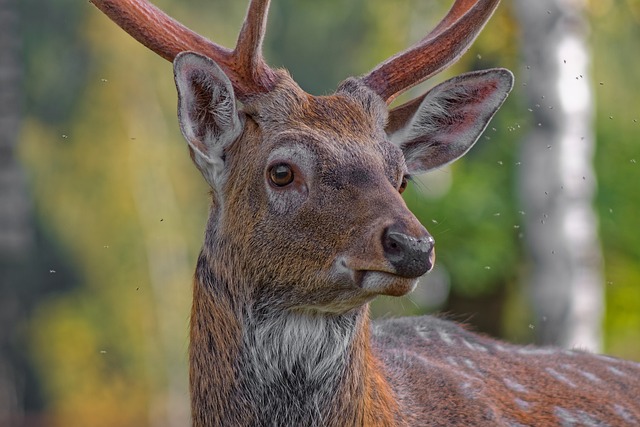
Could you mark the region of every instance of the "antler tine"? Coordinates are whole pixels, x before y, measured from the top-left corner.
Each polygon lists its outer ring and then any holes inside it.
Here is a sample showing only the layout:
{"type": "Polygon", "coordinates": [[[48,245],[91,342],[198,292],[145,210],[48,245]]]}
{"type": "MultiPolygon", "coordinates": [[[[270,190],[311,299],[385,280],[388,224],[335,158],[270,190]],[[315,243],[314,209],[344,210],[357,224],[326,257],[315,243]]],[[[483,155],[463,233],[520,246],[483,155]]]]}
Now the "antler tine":
{"type": "Polygon", "coordinates": [[[236,47],[233,53],[236,59],[236,63],[242,71],[248,75],[253,74],[255,79],[260,81],[264,80],[263,84],[269,87],[273,86],[275,79],[273,72],[266,64],[262,55],[262,45],[265,33],[270,0],[252,0],[248,8],[246,16],[237,41],[236,47]]]}
{"type": "Polygon", "coordinates": [[[431,32],[415,45],[383,62],[362,78],[363,82],[389,103],[399,94],[420,83],[442,70],[455,61],[466,51],[493,13],[500,0],[456,0],[446,16],[431,32]]]}
{"type": "MultiPolygon", "coordinates": [[[[423,40],[435,37],[437,35],[447,28],[461,17],[477,4],[478,0],[457,0],[452,6],[445,17],[441,20],[438,24],[423,40]]],[[[497,1],[496,4],[497,7],[497,1]]]]}
{"type": "Polygon", "coordinates": [[[172,61],[182,51],[193,51],[211,58],[220,66],[230,79],[239,98],[243,99],[254,94],[267,92],[274,87],[276,79],[275,73],[262,60],[260,49],[264,31],[266,10],[268,6],[268,0],[252,1],[239,40],[239,46],[233,51],[210,41],[184,26],[146,0],[90,0],[93,4],[124,30],[141,43],[165,59],[172,61]],[[244,62],[244,51],[249,52],[252,59],[244,62]],[[246,48],[252,41],[256,44],[253,48],[246,48]]]}

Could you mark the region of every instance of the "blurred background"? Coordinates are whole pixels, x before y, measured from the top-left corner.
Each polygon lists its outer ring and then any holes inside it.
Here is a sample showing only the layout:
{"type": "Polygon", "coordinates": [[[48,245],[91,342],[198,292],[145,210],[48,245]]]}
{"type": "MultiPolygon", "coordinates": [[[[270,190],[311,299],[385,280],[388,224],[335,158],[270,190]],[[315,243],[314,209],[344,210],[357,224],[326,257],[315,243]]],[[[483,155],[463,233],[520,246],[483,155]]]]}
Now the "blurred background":
{"type": "MultiPolygon", "coordinates": [[[[177,125],[175,93],[171,65],[132,40],[89,3],[72,0],[0,0],[0,10],[0,360],[0,426],[188,426],[187,355],[191,280],[207,217],[208,189],[191,162],[177,125]]],[[[409,99],[442,80],[467,71],[500,66],[514,71],[516,88],[472,151],[454,165],[414,179],[404,198],[437,240],[438,265],[413,294],[401,299],[381,298],[371,308],[375,317],[435,313],[468,324],[472,329],[515,342],[577,347],[640,361],[640,97],[637,90],[640,65],[640,0],[505,0],[470,51],[449,70],[408,93],[400,101],[409,99]]],[[[423,37],[446,13],[451,1],[397,0],[273,0],[264,54],[271,65],[287,67],[305,91],[318,95],[331,93],[342,79],[368,71],[380,61],[423,37]]],[[[233,46],[247,5],[241,0],[156,0],[156,4],[193,29],[226,46],[233,46]]]]}

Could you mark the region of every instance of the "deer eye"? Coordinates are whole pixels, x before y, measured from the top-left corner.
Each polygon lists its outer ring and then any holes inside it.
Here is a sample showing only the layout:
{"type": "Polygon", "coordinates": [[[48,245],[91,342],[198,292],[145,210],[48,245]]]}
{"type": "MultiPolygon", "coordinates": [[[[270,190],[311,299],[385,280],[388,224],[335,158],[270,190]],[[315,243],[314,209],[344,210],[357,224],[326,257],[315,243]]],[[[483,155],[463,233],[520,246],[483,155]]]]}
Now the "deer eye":
{"type": "Polygon", "coordinates": [[[408,181],[407,176],[403,176],[401,182],[400,186],[398,190],[401,195],[407,187],[408,183],[408,181]]]}
{"type": "Polygon", "coordinates": [[[272,166],[269,170],[269,177],[271,181],[275,186],[282,187],[287,185],[294,181],[294,174],[292,169],[290,165],[282,163],[272,166]]]}

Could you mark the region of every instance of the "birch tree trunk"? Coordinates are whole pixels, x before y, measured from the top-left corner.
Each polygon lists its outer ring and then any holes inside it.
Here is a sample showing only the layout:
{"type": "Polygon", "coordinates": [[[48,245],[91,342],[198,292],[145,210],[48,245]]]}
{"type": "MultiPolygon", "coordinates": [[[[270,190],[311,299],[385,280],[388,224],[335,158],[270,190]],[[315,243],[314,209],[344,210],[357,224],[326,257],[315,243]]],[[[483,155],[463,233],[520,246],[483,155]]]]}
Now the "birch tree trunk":
{"type": "Polygon", "coordinates": [[[522,144],[520,185],[525,216],[527,249],[531,259],[528,283],[535,316],[537,337],[541,343],[583,348],[595,351],[601,350],[601,325],[603,314],[603,288],[602,259],[597,231],[597,215],[592,205],[596,186],[596,178],[592,164],[595,142],[592,120],[594,113],[589,67],[589,52],[587,42],[588,27],[584,15],[584,0],[515,0],[523,38],[522,42],[525,67],[523,72],[525,88],[535,124],[522,144]]]}

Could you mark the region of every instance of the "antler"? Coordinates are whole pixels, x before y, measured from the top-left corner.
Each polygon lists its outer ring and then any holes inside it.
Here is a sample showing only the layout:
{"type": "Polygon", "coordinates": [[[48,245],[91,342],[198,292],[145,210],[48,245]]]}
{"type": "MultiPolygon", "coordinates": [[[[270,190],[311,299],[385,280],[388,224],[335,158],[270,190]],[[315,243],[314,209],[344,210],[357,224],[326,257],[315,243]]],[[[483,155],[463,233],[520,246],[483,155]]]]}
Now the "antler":
{"type": "Polygon", "coordinates": [[[456,0],[446,16],[430,33],[413,46],[380,64],[368,74],[361,78],[363,82],[389,103],[398,95],[434,75],[458,59],[468,48],[489,19],[500,0],[456,0]]]}
{"type": "Polygon", "coordinates": [[[270,0],[251,0],[235,49],[231,50],[210,41],[179,23],[146,0],[89,0],[113,21],[138,41],[165,59],[172,61],[182,51],[192,51],[205,55],[212,59],[220,66],[231,81],[238,97],[242,99],[258,93],[268,92],[274,88],[277,80],[276,73],[264,61],[261,48],[266,26],[266,16],[268,11],[270,0]]]}
{"type": "MultiPolygon", "coordinates": [[[[266,19],[270,0],[251,0],[235,49],[231,50],[212,42],[177,22],[146,0],[89,0],[117,24],[137,40],[164,58],[171,61],[182,51],[195,51],[211,58],[221,67],[230,79],[238,96],[242,99],[258,93],[268,92],[274,88],[277,80],[276,72],[264,62],[261,51],[266,25],[266,19]]],[[[425,37],[415,45],[383,62],[362,78],[363,82],[389,103],[399,94],[439,72],[457,59],[466,51],[497,7],[499,0],[456,0],[446,17],[425,37]]]]}

